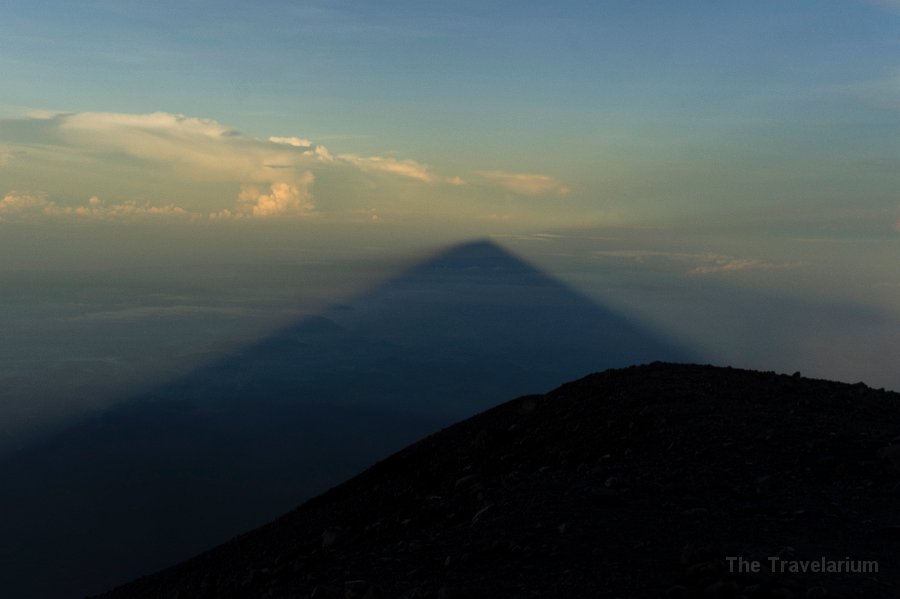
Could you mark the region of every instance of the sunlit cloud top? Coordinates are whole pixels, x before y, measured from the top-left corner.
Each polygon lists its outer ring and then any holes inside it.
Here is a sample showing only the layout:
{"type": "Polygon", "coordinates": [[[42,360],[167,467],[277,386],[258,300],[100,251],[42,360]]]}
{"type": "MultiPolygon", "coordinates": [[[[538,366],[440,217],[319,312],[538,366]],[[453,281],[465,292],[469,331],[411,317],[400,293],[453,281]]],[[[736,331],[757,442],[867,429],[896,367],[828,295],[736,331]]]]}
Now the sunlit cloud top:
{"type": "MultiPolygon", "coordinates": [[[[81,2],[9,0],[0,7],[0,35],[10,51],[0,56],[5,91],[0,110],[0,194],[40,198],[60,208],[82,208],[89,197],[101,197],[104,206],[175,207],[208,220],[336,219],[438,221],[451,217],[479,221],[574,224],[669,219],[708,223],[727,216],[739,221],[796,222],[815,229],[837,213],[849,227],[892,234],[897,217],[896,135],[900,124],[897,40],[900,12],[897,0],[762,0],[753,3],[584,1],[496,3],[323,2],[272,0],[259,6],[229,1],[81,2]]],[[[53,210],[28,211],[29,218],[49,217],[53,210]]]]}
{"type": "Polygon", "coordinates": [[[7,128],[18,132],[21,150],[3,149],[4,165],[16,157],[23,168],[40,174],[43,182],[52,181],[72,161],[82,164],[83,196],[92,198],[88,205],[56,196],[44,189],[8,188],[0,212],[6,218],[73,217],[106,219],[158,215],[219,219],[294,217],[300,218],[355,215],[364,208],[390,213],[402,199],[406,211],[425,205],[436,214],[478,209],[492,187],[528,196],[565,194],[569,189],[548,175],[503,173],[499,171],[481,171],[477,173],[488,189],[466,188],[466,197],[451,197],[465,181],[459,175],[437,175],[434,168],[417,160],[384,155],[334,154],[325,146],[299,136],[270,136],[267,140],[250,137],[214,120],[160,112],[145,114],[97,113],[66,113],[6,121],[7,128]],[[133,194],[147,199],[125,197],[111,203],[98,200],[107,195],[104,186],[123,169],[134,169],[146,180],[133,182],[133,194]],[[230,198],[211,193],[225,185],[234,190],[230,198]],[[168,180],[166,191],[154,187],[157,176],[168,180]],[[179,197],[178,203],[168,199],[173,193],[179,197]],[[410,193],[409,184],[419,186],[410,193]]]}

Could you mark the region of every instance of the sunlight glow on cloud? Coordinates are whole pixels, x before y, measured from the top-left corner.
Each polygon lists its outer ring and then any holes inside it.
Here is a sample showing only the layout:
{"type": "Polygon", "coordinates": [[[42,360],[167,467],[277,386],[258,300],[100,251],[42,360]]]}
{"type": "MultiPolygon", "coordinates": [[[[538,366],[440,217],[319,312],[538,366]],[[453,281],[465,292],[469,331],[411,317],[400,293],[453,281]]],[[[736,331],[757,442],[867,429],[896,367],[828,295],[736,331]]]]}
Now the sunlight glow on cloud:
{"type": "Polygon", "coordinates": [[[338,156],[339,160],[353,165],[365,172],[374,173],[387,173],[427,183],[432,183],[436,181],[436,177],[431,173],[429,167],[413,160],[399,160],[394,158],[377,156],[365,157],[353,154],[343,154],[338,156]]]}
{"type": "Polygon", "coordinates": [[[9,192],[0,201],[0,221],[17,221],[42,215],[52,217],[72,216],[100,220],[123,220],[147,216],[160,217],[190,217],[195,218],[199,216],[173,204],[161,206],[139,205],[135,202],[128,202],[106,205],[96,196],[92,196],[85,205],[65,206],[52,201],[41,195],[9,192]]]}
{"type": "Polygon", "coordinates": [[[312,172],[306,172],[302,181],[303,187],[287,183],[277,183],[272,185],[269,193],[262,193],[258,188],[250,186],[243,187],[239,196],[241,204],[239,211],[253,216],[264,217],[269,217],[290,214],[294,215],[309,214],[313,213],[315,208],[309,190],[314,180],[312,172]]]}
{"type": "Polygon", "coordinates": [[[308,158],[304,148],[252,139],[214,121],[165,113],[138,115],[107,113],[77,113],[58,116],[59,128],[65,139],[86,149],[114,150],[136,158],[170,165],[200,179],[214,179],[229,178],[260,183],[272,183],[277,178],[288,178],[289,174],[278,172],[268,165],[297,167],[308,158]]]}
{"type": "MultiPolygon", "coordinates": [[[[496,188],[527,196],[561,196],[570,192],[569,187],[545,174],[483,170],[465,178],[437,173],[432,166],[416,160],[392,156],[354,153],[332,154],[326,147],[302,136],[273,136],[263,139],[250,137],[216,121],[163,112],[136,114],[82,112],[44,114],[14,121],[8,130],[17,132],[16,144],[0,146],[0,164],[21,161],[36,176],[9,184],[23,193],[10,195],[0,209],[6,217],[68,216],[109,220],[142,215],[186,216],[193,220],[267,218],[321,218],[357,221],[361,210],[376,209],[379,220],[443,217],[483,219],[483,215],[497,210],[496,188]],[[92,202],[72,206],[71,196],[116,195],[117,203],[92,202]],[[64,174],[74,167],[79,170],[78,188],[72,187],[64,174]],[[34,182],[44,181],[46,186],[34,187],[34,182]],[[168,198],[177,198],[177,205],[169,203],[168,198]]],[[[504,215],[510,220],[539,218],[524,206],[504,215]]]]}
{"type": "Polygon", "coordinates": [[[314,144],[309,140],[296,137],[281,137],[271,136],[268,140],[274,143],[288,145],[295,147],[306,148],[310,148],[314,144]]]}
{"type": "MultiPolygon", "coordinates": [[[[250,138],[213,120],[188,117],[181,115],[158,112],[141,115],[106,113],[81,113],[56,115],[60,131],[67,141],[89,149],[114,150],[136,158],[169,165],[194,178],[205,180],[234,179],[242,185],[240,204],[233,214],[263,216],[306,214],[314,210],[312,188],[314,178],[310,168],[337,163],[349,166],[362,173],[391,175],[424,183],[434,183],[437,179],[428,166],[413,160],[402,160],[391,157],[345,154],[335,158],[328,149],[305,138],[294,136],[272,136],[267,141],[250,138]],[[260,192],[253,184],[267,184],[271,192],[260,192]]],[[[228,209],[217,214],[232,214],[228,209]]]]}
{"type": "Polygon", "coordinates": [[[566,195],[571,191],[569,187],[547,175],[536,173],[515,173],[500,171],[478,171],[477,174],[484,179],[503,188],[518,194],[534,196],[543,195],[566,195]]]}
{"type": "Polygon", "coordinates": [[[0,220],[6,215],[17,215],[25,213],[42,211],[49,203],[44,197],[32,194],[22,194],[12,191],[7,193],[0,202],[0,220]]]}
{"type": "Polygon", "coordinates": [[[323,161],[330,162],[335,159],[328,149],[324,146],[316,144],[309,140],[304,138],[292,137],[278,137],[272,136],[268,140],[275,144],[281,144],[303,149],[305,154],[310,154],[323,161]]]}

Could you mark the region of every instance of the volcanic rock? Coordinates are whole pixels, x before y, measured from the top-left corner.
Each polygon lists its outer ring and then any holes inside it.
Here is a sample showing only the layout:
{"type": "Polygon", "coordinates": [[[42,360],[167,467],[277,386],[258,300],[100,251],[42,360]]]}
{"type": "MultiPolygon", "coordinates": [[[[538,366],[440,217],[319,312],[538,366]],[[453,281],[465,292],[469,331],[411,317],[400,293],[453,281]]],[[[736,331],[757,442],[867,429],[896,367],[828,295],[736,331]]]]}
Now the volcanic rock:
{"type": "Polygon", "coordinates": [[[894,597],[898,595],[897,536],[883,533],[897,525],[896,506],[900,493],[900,471],[883,450],[900,434],[900,394],[860,386],[731,368],[655,363],[593,374],[543,395],[520,397],[425,438],[270,523],[188,561],[102,595],[103,599],[218,598],[301,598],[325,596],[435,597],[894,597]],[[806,572],[772,571],[773,560],[806,566],[806,572]],[[811,567],[823,563],[844,564],[844,572],[822,572],[811,567]],[[323,543],[323,531],[341,531],[339,542],[323,543]],[[737,558],[760,568],[736,569],[737,558]],[[851,564],[867,566],[867,572],[852,571],[851,564]]]}

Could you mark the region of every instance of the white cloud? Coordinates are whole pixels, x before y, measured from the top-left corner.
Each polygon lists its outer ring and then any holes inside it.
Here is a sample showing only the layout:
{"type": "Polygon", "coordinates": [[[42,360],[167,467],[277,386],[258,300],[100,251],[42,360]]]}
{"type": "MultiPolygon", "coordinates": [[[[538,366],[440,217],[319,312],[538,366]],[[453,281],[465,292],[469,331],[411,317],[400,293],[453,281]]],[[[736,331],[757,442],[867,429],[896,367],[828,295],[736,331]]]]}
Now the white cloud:
{"type": "Polygon", "coordinates": [[[140,205],[134,202],[125,202],[107,205],[96,196],[90,197],[86,204],[73,206],[61,205],[39,194],[23,194],[9,191],[0,202],[0,220],[12,220],[19,221],[43,216],[56,217],[76,217],[99,220],[124,220],[147,216],[160,217],[196,217],[199,216],[173,204],[158,206],[148,204],[140,205]]]}
{"type": "Polygon", "coordinates": [[[243,187],[239,196],[240,203],[237,214],[246,214],[258,217],[269,217],[287,215],[305,215],[312,214],[315,209],[309,189],[315,179],[311,172],[306,172],[301,185],[286,183],[272,184],[268,193],[261,192],[258,188],[251,186],[243,187]]]}
{"type": "Polygon", "coordinates": [[[141,115],[106,113],[85,113],[58,115],[59,129],[66,141],[88,149],[113,150],[140,159],[159,163],[180,171],[190,178],[211,181],[233,181],[240,189],[236,206],[212,213],[212,217],[258,216],[265,217],[309,214],[315,210],[312,189],[314,177],[309,168],[319,164],[333,162],[333,157],[326,148],[299,137],[272,137],[267,140],[259,140],[244,135],[215,121],[159,112],[141,115]]]}
{"type": "Polygon", "coordinates": [[[41,195],[33,194],[24,194],[13,191],[6,193],[0,203],[0,220],[7,216],[15,216],[42,212],[44,208],[50,205],[47,199],[41,195]]]}
{"type": "Polygon", "coordinates": [[[413,160],[400,160],[390,157],[375,156],[367,157],[354,154],[343,154],[338,156],[339,160],[353,165],[365,172],[374,173],[387,173],[427,183],[432,183],[436,181],[436,177],[431,173],[429,167],[413,160]]]}
{"type": "MultiPolygon", "coordinates": [[[[344,165],[354,171],[372,175],[386,175],[430,184],[438,180],[428,166],[413,160],[404,160],[391,157],[344,154],[336,157],[325,147],[305,138],[296,136],[272,136],[265,140],[254,139],[212,120],[160,112],[142,115],[86,112],[54,115],[62,139],[75,147],[106,153],[110,151],[171,167],[194,179],[213,181],[234,181],[241,189],[237,206],[214,212],[217,217],[294,215],[314,213],[313,169],[344,165]]],[[[457,186],[462,180],[448,181],[457,186]]]]}
{"type": "Polygon", "coordinates": [[[564,195],[570,193],[570,188],[552,177],[547,175],[536,173],[516,173],[501,171],[478,171],[477,173],[481,178],[517,194],[534,196],[541,195],[564,195]]]}
{"type": "MultiPolygon", "coordinates": [[[[430,194],[451,193],[450,188],[458,188],[453,203],[429,203],[429,214],[444,204],[448,211],[483,214],[496,208],[481,205],[493,201],[492,188],[501,187],[518,194],[537,196],[566,195],[570,188],[548,175],[485,170],[468,179],[436,173],[430,165],[412,159],[354,153],[332,154],[327,148],[303,136],[283,135],[258,140],[213,120],[168,113],[134,114],[85,112],[34,115],[28,118],[43,141],[40,153],[30,154],[33,169],[43,169],[57,194],[71,194],[56,174],[76,168],[85,173],[80,193],[108,193],[102,185],[113,180],[122,199],[116,204],[94,203],[74,206],[45,199],[46,206],[28,205],[30,213],[105,218],[162,214],[209,218],[295,217],[319,214],[320,194],[326,198],[323,203],[344,216],[355,214],[363,205],[376,207],[380,218],[399,213],[425,213],[418,204],[425,195],[412,185],[442,185],[430,194]],[[154,193],[179,198],[179,204],[125,202],[131,192],[144,199],[154,193]]],[[[11,200],[3,210],[6,215],[27,211],[11,200]]],[[[0,147],[0,165],[11,160],[14,152],[0,147]]],[[[29,131],[27,122],[18,125],[29,131]]]]}
{"type": "Polygon", "coordinates": [[[296,137],[279,137],[273,136],[269,137],[269,141],[278,144],[291,145],[289,146],[304,148],[311,148],[313,145],[310,140],[296,137]]]}
{"type": "Polygon", "coordinates": [[[870,4],[881,6],[889,9],[896,10],[900,10],[900,0],[865,0],[870,4]]]}
{"type": "Polygon", "coordinates": [[[249,138],[215,121],[159,112],[142,115],[107,113],[79,113],[58,116],[59,129],[65,140],[89,150],[117,151],[136,158],[169,165],[194,178],[262,183],[272,183],[290,178],[292,169],[302,168],[316,157],[310,148],[249,138]]]}

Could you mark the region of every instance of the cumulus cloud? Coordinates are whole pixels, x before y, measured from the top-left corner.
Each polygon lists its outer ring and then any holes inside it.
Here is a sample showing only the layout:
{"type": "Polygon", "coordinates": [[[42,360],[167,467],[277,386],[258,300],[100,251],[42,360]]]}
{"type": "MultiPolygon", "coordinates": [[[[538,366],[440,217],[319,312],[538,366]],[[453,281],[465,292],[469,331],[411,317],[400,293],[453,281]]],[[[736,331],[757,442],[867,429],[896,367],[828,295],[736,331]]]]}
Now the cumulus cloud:
{"type": "Polygon", "coordinates": [[[309,189],[315,179],[311,172],[306,172],[301,185],[286,183],[278,183],[271,185],[267,193],[252,186],[243,187],[239,196],[240,205],[238,209],[239,213],[260,217],[269,217],[285,215],[294,215],[311,214],[315,209],[309,189]]]}
{"type": "Polygon", "coordinates": [[[543,195],[565,195],[570,192],[570,188],[552,177],[547,175],[536,173],[516,173],[501,171],[478,171],[477,174],[484,180],[518,194],[534,196],[543,195]]]}
{"type": "Polygon", "coordinates": [[[368,157],[351,154],[343,154],[338,156],[339,160],[353,165],[365,172],[374,173],[387,173],[431,184],[438,179],[431,173],[429,167],[413,160],[400,160],[390,157],[374,156],[368,157]]]}
{"type": "MultiPolygon", "coordinates": [[[[75,206],[34,196],[26,206],[25,196],[14,196],[2,208],[3,214],[37,214],[99,218],[123,218],[129,215],[183,215],[200,218],[241,218],[304,217],[320,213],[319,201],[346,216],[356,214],[363,202],[354,195],[364,189],[365,205],[377,205],[381,217],[391,212],[416,212],[408,203],[422,199],[414,185],[442,186],[445,193],[457,187],[452,210],[461,210],[459,199],[471,195],[472,204],[492,201],[491,189],[500,187],[521,195],[558,196],[567,194],[570,188],[548,175],[485,170],[465,179],[438,173],[429,165],[413,159],[356,153],[333,154],[324,146],[302,136],[288,135],[254,138],[213,120],[163,112],[136,114],[82,112],[33,115],[16,126],[41,138],[40,152],[28,152],[32,169],[45,169],[49,179],[75,164],[86,173],[81,193],[106,192],[98,185],[115,178],[120,195],[136,189],[135,197],[145,198],[152,188],[169,197],[178,197],[180,206],[174,204],[125,202],[127,195],[117,203],[91,202],[75,206]],[[319,196],[337,192],[332,201],[321,201],[319,196]]],[[[12,160],[15,152],[0,147],[0,165],[12,160]]],[[[429,210],[437,209],[438,203],[430,203],[429,210]]]]}
{"type": "Polygon", "coordinates": [[[31,213],[39,213],[50,204],[46,198],[40,195],[34,194],[24,194],[13,191],[6,193],[0,203],[0,220],[5,216],[13,216],[31,213]]]}
{"type": "Polygon", "coordinates": [[[68,142],[90,149],[118,151],[132,157],[171,166],[191,178],[212,181],[233,181],[240,189],[235,206],[215,212],[210,216],[226,217],[251,216],[265,217],[307,214],[314,212],[314,200],[311,188],[314,180],[310,167],[335,160],[327,149],[301,137],[272,137],[267,140],[254,139],[212,120],[189,117],[183,115],[159,112],[150,114],[84,113],[58,115],[59,131],[68,142]]]}
{"type": "MultiPolygon", "coordinates": [[[[308,214],[314,211],[313,169],[345,166],[361,174],[390,176],[430,184],[440,180],[428,166],[411,159],[353,154],[334,155],[324,146],[299,136],[272,136],[264,140],[252,138],[212,120],[160,112],[149,114],[128,114],[85,112],[52,116],[61,137],[67,143],[87,151],[116,152],[138,159],[169,166],[194,179],[214,181],[234,181],[240,189],[237,206],[216,212],[216,216],[266,216],[308,214]]],[[[460,185],[462,180],[450,179],[449,184],[460,185]]]]}
{"type": "Polygon", "coordinates": [[[97,196],[92,196],[85,204],[72,206],[59,204],[39,194],[24,194],[16,192],[8,192],[0,202],[0,221],[20,221],[40,216],[59,217],[68,216],[99,220],[125,220],[147,216],[160,217],[196,217],[199,216],[173,204],[158,206],[147,204],[140,205],[129,201],[107,205],[97,196]]]}

